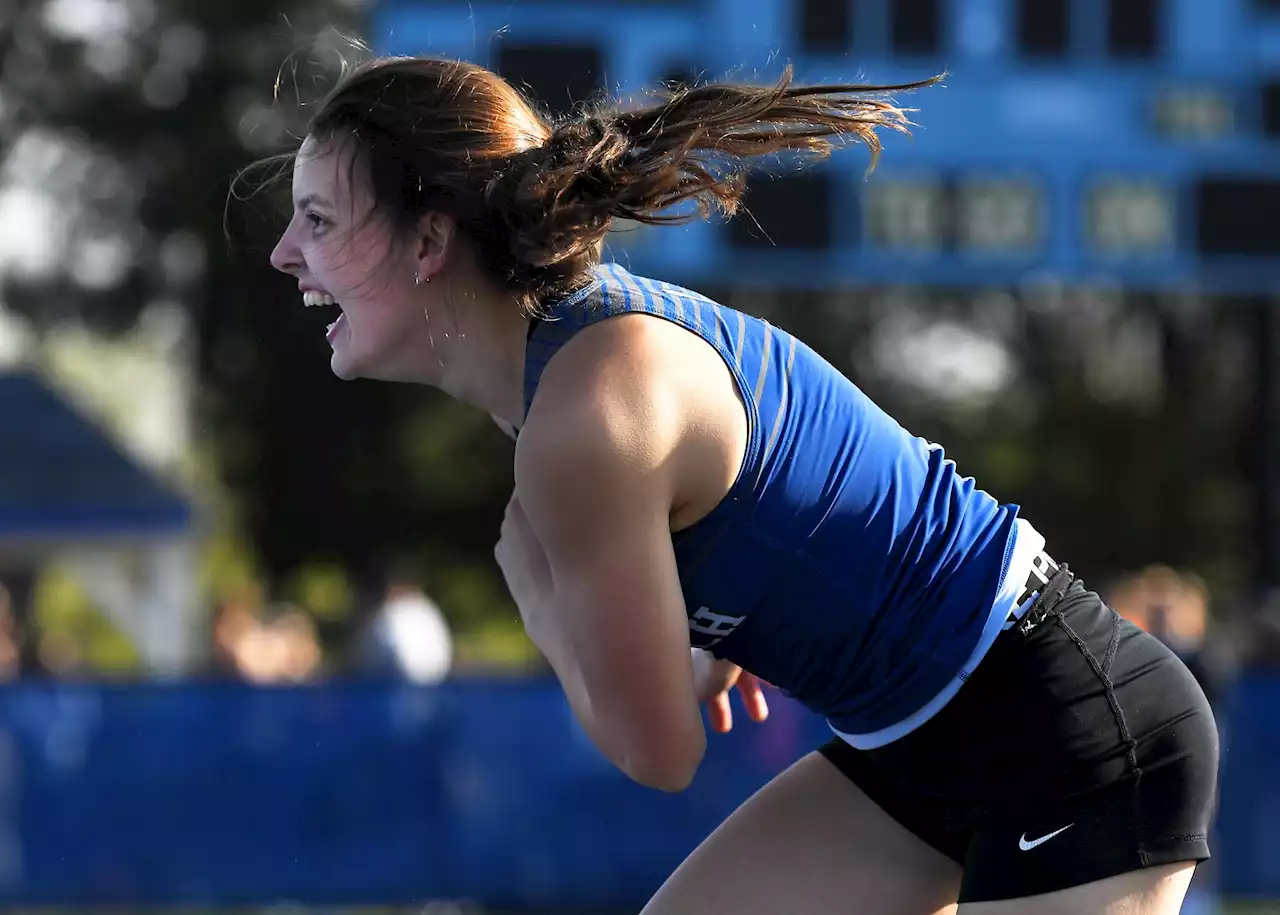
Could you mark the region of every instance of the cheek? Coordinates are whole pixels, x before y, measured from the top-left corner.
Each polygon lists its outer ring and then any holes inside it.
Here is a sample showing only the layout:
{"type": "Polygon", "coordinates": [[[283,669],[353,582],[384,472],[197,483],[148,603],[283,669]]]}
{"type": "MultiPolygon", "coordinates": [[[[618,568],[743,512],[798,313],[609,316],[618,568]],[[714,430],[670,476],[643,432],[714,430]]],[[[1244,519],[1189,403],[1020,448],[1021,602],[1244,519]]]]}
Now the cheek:
{"type": "Polygon", "coordinates": [[[343,246],[336,244],[322,244],[313,245],[308,262],[311,270],[323,287],[339,300],[344,302],[358,298],[362,290],[362,281],[367,274],[367,268],[362,265],[359,258],[353,257],[351,252],[343,246]]]}
{"type": "Polygon", "coordinates": [[[341,302],[375,301],[387,297],[394,284],[390,272],[395,269],[393,261],[388,255],[386,246],[381,239],[356,235],[347,240],[337,239],[317,245],[314,252],[317,276],[323,275],[325,287],[341,302]]]}
{"type": "Polygon", "coordinates": [[[402,343],[418,345],[414,342],[426,328],[422,308],[400,289],[392,287],[381,274],[376,274],[370,279],[358,283],[356,292],[345,298],[339,297],[340,304],[362,348],[381,350],[393,348],[402,343]]]}

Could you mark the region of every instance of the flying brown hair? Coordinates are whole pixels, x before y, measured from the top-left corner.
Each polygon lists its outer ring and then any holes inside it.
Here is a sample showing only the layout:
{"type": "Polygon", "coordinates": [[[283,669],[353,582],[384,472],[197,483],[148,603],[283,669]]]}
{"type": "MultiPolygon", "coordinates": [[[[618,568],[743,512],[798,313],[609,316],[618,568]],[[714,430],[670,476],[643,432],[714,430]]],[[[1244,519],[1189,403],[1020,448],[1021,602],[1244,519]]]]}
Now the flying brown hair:
{"type": "MultiPolygon", "coordinates": [[[[715,83],[661,92],[648,107],[629,108],[597,102],[555,122],[543,116],[504,78],[476,64],[429,57],[393,57],[370,60],[347,71],[319,106],[306,131],[320,141],[344,137],[357,143],[355,160],[370,178],[377,214],[410,231],[427,211],[446,212],[476,245],[481,259],[503,283],[523,293],[528,307],[573,289],[600,259],[603,241],[616,217],[649,224],[669,224],[721,212],[731,217],[740,203],[751,161],[784,152],[824,158],[843,142],[857,141],[869,148],[873,168],[881,150],[877,129],[908,130],[906,112],[886,96],[932,85],[942,77],[901,85],[794,86],[790,66],[774,85],[715,83]]],[[[282,163],[290,154],[261,162],[282,163]]]]}

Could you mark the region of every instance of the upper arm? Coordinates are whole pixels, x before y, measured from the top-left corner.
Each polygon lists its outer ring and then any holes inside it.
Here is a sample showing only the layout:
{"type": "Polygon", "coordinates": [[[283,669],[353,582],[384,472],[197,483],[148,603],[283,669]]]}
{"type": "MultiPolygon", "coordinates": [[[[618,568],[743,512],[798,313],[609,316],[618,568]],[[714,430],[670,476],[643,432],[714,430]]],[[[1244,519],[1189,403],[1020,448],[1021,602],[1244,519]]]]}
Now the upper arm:
{"type": "Polygon", "coordinates": [[[609,366],[582,353],[560,365],[559,381],[548,372],[539,388],[539,414],[532,414],[517,444],[516,483],[521,505],[546,554],[553,581],[557,636],[568,644],[582,676],[595,714],[614,717],[626,730],[628,744],[661,760],[695,753],[700,758],[705,738],[692,680],[686,612],[669,528],[675,487],[673,454],[682,436],[679,398],[667,395],[643,365],[643,356],[623,353],[609,366]]]}

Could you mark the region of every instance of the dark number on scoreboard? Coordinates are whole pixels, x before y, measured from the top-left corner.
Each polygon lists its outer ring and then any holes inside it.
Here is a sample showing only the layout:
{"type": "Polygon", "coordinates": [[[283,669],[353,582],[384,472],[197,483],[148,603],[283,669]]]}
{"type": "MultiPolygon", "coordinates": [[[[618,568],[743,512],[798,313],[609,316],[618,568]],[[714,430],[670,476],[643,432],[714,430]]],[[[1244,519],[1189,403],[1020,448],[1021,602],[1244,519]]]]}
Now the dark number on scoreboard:
{"type": "Polygon", "coordinates": [[[1280,257],[1280,176],[1209,175],[1201,178],[1195,185],[1196,227],[1197,247],[1202,255],[1222,256],[1280,257]]]}
{"type": "Polygon", "coordinates": [[[531,44],[503,41],[496,46],[494,65],[500,73],[538,103],[557,115],[568,113],[577,104],[591,100],[602,91],[604,84],[604,56],[600,47],[593,45],[555,44],[531,44]]]}
{"type": "Polygon", "coordinates": [[[743,200],[743,210],[728,225],[728,242],[731,248],[738,250],[774,249],[800,251],[824,251],[830,249],[834,240],[833,212],[835,189],[829,173],[819,169],[783,176],[753,175],[743,200]]]}

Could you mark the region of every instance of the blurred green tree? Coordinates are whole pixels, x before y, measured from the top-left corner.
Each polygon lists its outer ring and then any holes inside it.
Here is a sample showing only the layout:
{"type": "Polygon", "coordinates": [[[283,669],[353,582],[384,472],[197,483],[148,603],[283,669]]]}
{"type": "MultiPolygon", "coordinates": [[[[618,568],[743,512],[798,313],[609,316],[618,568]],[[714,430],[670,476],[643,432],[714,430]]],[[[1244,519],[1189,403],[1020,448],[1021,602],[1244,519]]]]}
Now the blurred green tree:
{"type": "Polygon", "coordinates": [[[363,34],[363,0],[298,0],[272,4],[243,0],[28,0],[0,7],[0,63],[5,78],[0,123],[4,146],[3,188],[12,210],[53,244],[25,246],[3,269],[5,306],[29,319],[39,333],[76,320],[106,334],[128,330],[156,303],[177,303],[190,318],[196,390],[194,447],[210,457],[268,585],[317,590],[295,580],[300,569],[344,567],[357,596],[376,588],[387,566],[408,554],[430,569],[431,585],[453,594],[451,612],[479,627],[493,613],[497,586],[490,552],[510,484],[509,443],[486,421],[425,390],[338,381],[330,375],[322,318],[302,308],[293,282],[271,270],[266,257],[282,224],[269,196],[225,207],[231,177],[255,157],[288,148],[305,114],[305,104],[329,86],[340,62],[355,55],[344,34],[363,34]]]}
{"type": "MultiPolygon", "coordinates": [[[[307,101],[324,91],[346,46],[335,28],[361,34],[364,11],[359,0],[22,0],[0,7],[0,135],[5,145],[4,188],[27,202],[26,218],[60,239],[53,250],[30,249],[6,270],[5,303],[46,329],[74,316],[106,332],[128,329],[157,302],[180,303],[193,326],[198,450],[210,455],[269,586],[320,602],[327,620],[350,595],[368,598],[388,569],[411,557],[462,632],[505,633],[502,654],[519,655],[509,637],[519,624],[494,569],[491,550],[511,483],[510,446],[484,417],[421,388],[335,380],[329,372],[322,315],[302,309],[293,282],[272,272],[266,258],[282,223],[269,195],[223,210],[231,177],[252,159],[293,143],[307,101]]],[[[1048,286],[977,294],[913,290],[850,290],[750,298],[739,290],[703,288],[800,334],[914,431],[944,443],[963,469],[1003,500],[1020,502],[1062,556],[1090,575],[1107,575],[1155,561],[1194,566],[1216,584],[1240,584],[1252,569],[1250,486],[1245,439],[1251,375],[1247,316],[1210,300],[1162,300],[1048,286]]]]}
{"type": "Polygon", "coordinates": [[[1047,283],[1018,289],[954,290],[903,287],[757,296],[739,302],[799,335],[840,368],[913,433],[942,444],[961,471],[1002,501],[1015,503],[1049,541],[1049,549],[1102,589],[1111,578],[1156,562],[1195,569],[1221,594],[1244,594],[1254,587],[1260,563],[1256,491],[1259,454],[1254,440],[1258,318],[1269,303],[1193,294],[1158,296],[1107,288],[1067,288],[1047,283]]]}

